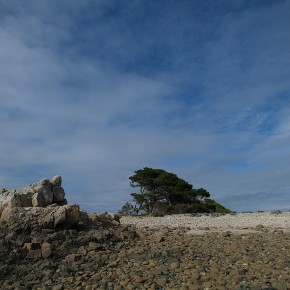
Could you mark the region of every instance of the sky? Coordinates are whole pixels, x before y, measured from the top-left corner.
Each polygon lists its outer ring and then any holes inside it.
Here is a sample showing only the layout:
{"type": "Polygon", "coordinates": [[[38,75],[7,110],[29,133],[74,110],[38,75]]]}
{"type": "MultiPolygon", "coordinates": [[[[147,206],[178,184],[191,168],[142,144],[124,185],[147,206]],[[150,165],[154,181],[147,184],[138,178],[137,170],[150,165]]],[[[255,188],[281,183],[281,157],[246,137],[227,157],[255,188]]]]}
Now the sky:
{"type": "Polygon", "coordinates": [[[129,178],[135,171],[144,167],[160,168],[176,174],[197,188],[203,187],[209,191],[212,198],[234,211],[290,210],[290,1],[270,0],[158,0],[93,0],[9,0],[0,0],[0,187],[19,188],[43,178],[61,175],[68,202],[79,204],[82,209],[91,212],[117,212],[125,202],[131,199],[129,178]]]}

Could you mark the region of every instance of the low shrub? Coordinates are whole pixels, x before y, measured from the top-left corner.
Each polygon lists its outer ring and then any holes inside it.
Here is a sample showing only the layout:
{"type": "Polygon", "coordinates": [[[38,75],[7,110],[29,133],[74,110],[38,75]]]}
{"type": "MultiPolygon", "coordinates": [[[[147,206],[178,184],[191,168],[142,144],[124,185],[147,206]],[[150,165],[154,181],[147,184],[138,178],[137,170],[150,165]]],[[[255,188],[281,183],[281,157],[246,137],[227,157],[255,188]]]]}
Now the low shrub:
{"type": "Polygon", "coordinates": [[[206,198],[205,203],[207,206],[211,206],[211,208],[214,212],[219,213],[226,214],[231,213],[231,210],[228,209],[223,206],[215,201],[211,199],[207,199],[206,198]]]}
{"type": "Polygon", "coordinates": [[[278,215],[284,213],[280,210],[275,210],[271,212],[271,214],[278,215]]]}

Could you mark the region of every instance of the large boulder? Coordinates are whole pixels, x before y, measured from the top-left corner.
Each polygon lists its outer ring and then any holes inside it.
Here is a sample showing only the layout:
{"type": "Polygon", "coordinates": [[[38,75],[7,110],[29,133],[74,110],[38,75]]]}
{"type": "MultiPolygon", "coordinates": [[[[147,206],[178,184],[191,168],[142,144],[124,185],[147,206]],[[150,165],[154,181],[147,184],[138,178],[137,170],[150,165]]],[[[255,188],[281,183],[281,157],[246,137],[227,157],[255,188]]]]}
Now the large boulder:
{"type": "Polygon", "coordinates": [[[4,188],[0,189],[0,217],[1,219],[6,216],[7,216],[16,208],[21,206],[21,202],[19,197],[14,189],[7,189],[4,188]]]}
{"type": "Polygon", "coordinates": [[[77,228],[79,225],[83,227],[88,225],[89,220],[87,213],[81,211],[78,205],[74,204],[70,205],[66,205],[62,206],[56,205],[52,205],[45,207],[11,207],[9,206],[5,207],[3,212],[1,212],[0,221],[5,221],[8,223],[16,223],[25,225],[29,226],[34,225],[46,229],[54,229],[58,230],[62,229],[77,228]]]}
{"type": "Polygon", "coordinates": [[[78,205],[72,204],[74,205],[66,205],[58,207],[58,209],[53,213],[54,227],[54,228],[58,229],[59,228],[69,228],[77,226],[80,220],[81,214],[80,209],[78,205]]]}
{"type": "Polygon", "coordinates": [[[52,204],[53,200],[53,196],[52,187],[50,182],[49,179],[43,179],[38,182],[34,184],[31,185],[32,188],[35,193],[32,198],[32,205],[34,206],[38,206],[43,207],[52,204]]]}
{"type": "Polygon", "coordinates": [[[60,186],[55,186],[52,188],[53,194],[53,202],[58,203],[64,202],[63,201],[65,196],[65,192],[63,188],[60,186]]]}
{"type": "Polygon", "coordinates": [[[0,188],[0,219],[9,219],[11,215],[21,212],[24,213],[23,208],[38,207],[46,207],[50,205],[55,204],[62,206],[67,204],[67,200],[65,198],[65,194],[64,190],[61,186],[62,180],[61,176],[57,175],[59,176],[55,176],[50,180],[46,178],[22,188],[18,190],[12,189],[0,188]]]}
{"type": "Polygon", "coordinates": [[[101,214],[92,214],[90,215],[84,211],[80,210],[79,206],[75,204],[67,204],[64,190],[61,186],[62,180],[61,176],[55,176],[50,180],[46,178],[30,185],[19,189],[18,191],[13,189],[0,189],[0,222],[11,224],[12,223],[22,225],[26,228],[30,228],[39,227],[43,229],[49,229],[58,230],[74,228],[83,229],[87,227],[100,228],[109,228],[115,225],[119,225],[119,219],[117,215],[107,213],[101,214]]]}
{"type": "Polygon", "coordinates": [[[45,178],[35,183],[31,184],[28,186],[21,188],[17,191],[17,193],[20,197],[22,207],[29,207],[33,206],[42,207],[49,205],[53,203],[53,193],[51,184],[49,180],[50,179],[45,178]]]}
{"type": "Polygon", "coordinates": [[[52,177],[50,181],[52,186],[54,187],[55,186],[61,186],[62,182],[62,177],[59,175],[52,177]]]}
{"type": "Polygon", "coordinates": [[[20,197],[21,207],[44,207],[54,203],[61,205],[67,204],[65,197],[65,191],[61,186],[62,180],[61,176],[57,175],[59,176],[55,176],[50,180],[46,178],[39,181],[28,186],[18,189],[17,193],[20,197]]]}
{"type": "Polygon", "coordinates": [[[17,193],[19,196],[22,208],[23,207],[29,207],[33,206],[32,203],[33,196],[35,193],[33,189],[29,186],[29,187],[20,188],[17,192],[17,193]]]}
{"type": "Polygon", "coordinates": [[[53,194],[53,202],[56,203],[63,205],[66,204],[65,199],[65,192],[63,188],[61,187],[62,181],[62,177],[59,175],[52,177],[50,181],[51,186],[53,194]]]}

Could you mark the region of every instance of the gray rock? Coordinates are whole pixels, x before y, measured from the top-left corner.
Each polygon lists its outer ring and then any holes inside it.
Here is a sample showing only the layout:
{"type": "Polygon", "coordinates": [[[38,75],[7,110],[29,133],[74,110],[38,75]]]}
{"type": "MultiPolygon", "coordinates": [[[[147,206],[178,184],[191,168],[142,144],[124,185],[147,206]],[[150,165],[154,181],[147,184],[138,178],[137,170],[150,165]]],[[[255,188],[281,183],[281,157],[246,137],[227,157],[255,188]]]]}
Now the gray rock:
{"type": "Polygon", "coordinates": [[[32,202],[33,206],[38,206],[43,207],[51,204],[52,202],[53,204],[53,194],[50,182],[48,179],[42,179],[37,183],[32,185],[32,188],[35,193],[36,191],[36,193],[33,197],[33,198],[32,202]]]}
{"type": "Polygon", "coordinates": [[[120,222],[120,216],[114,213],[108,213],[109,217],[110,215],[113,220],[118,222],[119,224],[120,222]]]}
{"type": "Polygon", "coordinates": [[[68,203],[67,199],[65,198],[60,202],[58,202],[58,205],[63,206],[63,205],[67,205],[68,203]]]}
{"type": "Polygon", "coordinates": [[[9,217],[10,215],[14,210],[16,208],[21,206],[21,202],[19,196],[17,195],[15,190],[11,189],[1,189],[0,198],[0,218],[9,217]]]}
{"type": "Polygon", "coordinates": [[[80,220],[81,214],[79,206],[74,204],[75,205],[66,205],[58,207],[56,211],[54,212],[53,216],[54,224],[54,228],[68,228],[76,226],[79,222],[80,220]]]}
{"type": "Polygon", "coordinates": [[[85,225],[87,225],[89,222],[89,217],[87,212],[81,210],[80,213],[80,215],[79,222],[85,225]]]}
{"type": "Polygon", "coordinates": [[[20,198],[22,208],[23,207],[29,207],[33,206],[32,204],[32,200],[34,193],[32,188],[30,187],[25,187],[27,188],[22,188],[18,190],[17,194],[18,194],[20,198]]]}
{"type": "Polygon", "coordinates": [[[6,207],[7,209],[5,213],[9,215],[11,213],[11,209],[17,207],[21,208],[38,207],[45,207],[51,205],[52,203],[56,203],[59,205],[63,205],[67,204],[67,200],[64,198],[65,194],[64,189],[60,185],[62,181],[61,176],[54,176],[51,183],[49,179],[45,178],[37,182],[25,187],[21,188],[17,191],[13,189],[8,189],[4,188],[0,189],[0,217],[6,207]]]}
{"type": "Polygon", "coordinates": [[[54,186],[52,190],[53,192],[53,202],[58,203],[62,202],[63,201],[65,196],[65,192],[63,188],[60,186],[54,186]]]}
{"type": "Polygon", "coordinates": [[[50,243],[43,243],[41,247],[42,257],[44,258],[48,258],[50,257],[52,252],[51,245],[50,243]]]}
{"type": "Polygon", "coordinates": [[[61,186],[62,182],[62,177],[59,175],[52,177],[50,183],[51,181],[51,185],[54,187],[55,186],[61,186]]]}
{"type": "Polygon", "coordinates": [[[262,224],[258,224],[255,228],[256,230],[260,230],[264,229],[264,226],[262,224]]]}
{"type": "Polygon", "coordinates": [[[43,207],[47,205],[47,204],[44,198],[42,193],[35,193],[32,198],[32,206],[37,207],[43,207]]]}
{"type": "Polygon", "coordinates": [[[67,223],[70,227],[71,226],[77,225],[80,219],[81,214],[80,211],[80,207],[78,205],[74,204],[70,205],[66,205],[62,206],[66,209],[67,223]]]}
{"type": "Polygon", "coordinates": [[[66,212],[65,208],[62,206],[60,207],[59,207],[53,215],[54,224],[54,228],[56,228],[61,227],[61,226],[66,224],[66,218],[67,220],[66,212]]]}

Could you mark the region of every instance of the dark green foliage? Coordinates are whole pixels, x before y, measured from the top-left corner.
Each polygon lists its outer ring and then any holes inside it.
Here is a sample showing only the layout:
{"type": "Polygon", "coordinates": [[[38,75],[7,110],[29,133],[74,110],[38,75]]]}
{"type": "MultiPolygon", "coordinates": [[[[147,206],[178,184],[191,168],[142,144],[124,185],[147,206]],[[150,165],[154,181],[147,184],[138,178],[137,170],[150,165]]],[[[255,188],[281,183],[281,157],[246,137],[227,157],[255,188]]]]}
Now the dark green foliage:
{"type": "Polygon", "coordinates": [[[161,169],[154,169],[146,167],[136,171],[134,175],[130,177],[130,185],[134,188],[138,188],[138,191],[131,194],[133,198],[133,203],[126,203],[121,210],[121,214],[137,214],[142,213],[147,214],[160,215],[182,213],[211,212],[214,212],[224,207],[206,198],[210,197],[210,193],[202,188],[198,189],[194,189],[192,185],[180,178],[175,174],[166,171],[161,169]]]}
{"type": "Polygon", "coordinates": [[[223,206],[215,201],[211,199],[206,199],[205,202],[208,206],[210,205],[214,207],[215,207],[215,212],[220,213],[225,213],[223,214],[231,213],[231,210],[228,209],[223,206]]]}
{"type": "Polygon", "coordinates": [[[278,215],[284,213],[280,210],[275,210],[271,212],[271,214],[278,215]]]}
{"type": "Polygon", "coordinates": [[[132,204],[132,202],[127,202],[122,206],[121,210],[119,210],[118,214],[121,216],[132,215],[136,215],[138,214],[138,210],[135,205],[132,204]]]}

